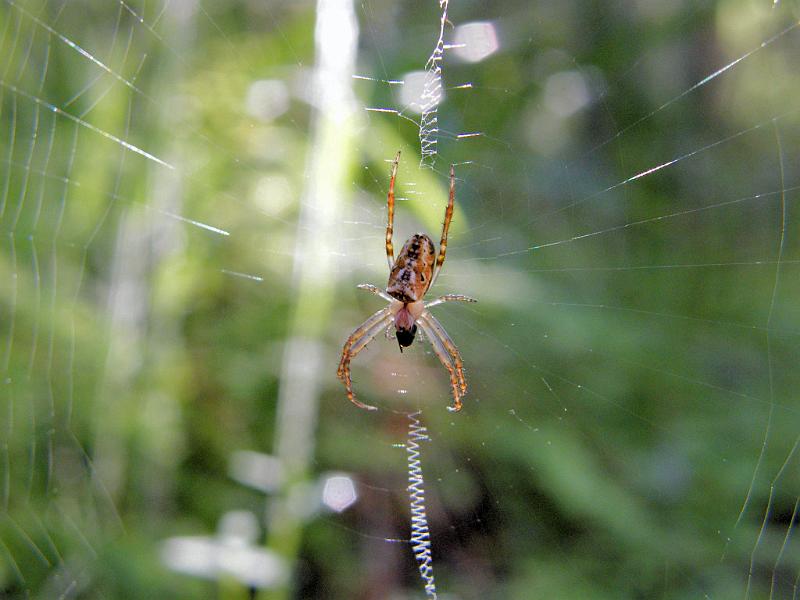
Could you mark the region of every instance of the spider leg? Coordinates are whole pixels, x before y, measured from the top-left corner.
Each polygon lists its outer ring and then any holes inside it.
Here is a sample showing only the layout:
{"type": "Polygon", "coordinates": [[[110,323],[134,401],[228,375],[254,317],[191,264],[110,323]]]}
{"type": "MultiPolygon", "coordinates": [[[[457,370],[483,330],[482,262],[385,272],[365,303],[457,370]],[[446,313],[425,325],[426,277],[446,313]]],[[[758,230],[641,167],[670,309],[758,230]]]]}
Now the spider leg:
{"type": "Polygon", "coordinates": [[[452,354],[448,351],[444,342],[426,317],[425,313],[416,321],[430,342],[433,349],[443,366],[447,369],[450,379],[453,398],[453,406],[447,409],[453,412],[461,411],[462,405],[461,398],[466,388],[464,384],[462,392],[462,385],[458,367],[454,363],[452,354]]]}
{"type": "Polygon", "coordinates": [[[455,344],[449,336],[442,325],[433,315],[426,311],[420,318],[424,319],[432,330],[438,337],[451,356],[455,367],[462,395],[466,394],[467,386],[463,371],[463,362],[459,352],[455,344]]]}
{"type": "Polygon", "coordinates": [[[383,290],[374,285],[364,283],[366,284],[359,284],[357,287],[360,289],[367,291],[376,295],[380,297],[388,302],[392,302],[396,300],[388,294],[383,290]]]}
{"type": "Polygon", "coordinates": [[[475,299],[464,295],[458,294],[448,294],[440,297],[432,301],[425,303],[425,309],[447,302],[452,302],[454,301],[471,303],[475,303],[478,301],[475,299]]]}
{"type": "Polygon", "coordinates": [[[444,262],[446,254],[448,233],[454,210],[455,192],[455,181],[454,166],[451,164],[450,173],[450,179],[449,200],[446,208],[440,244],[439,251],[434,268],[431,283],[432,287],[444,262]]]}
{"type": "Polygon", "coordinates": [[[390,323],[393,317],[391,313],[391,307],[385,307],[375,313],[353,332],[347,340],[344,345],[340,362],[336,375],[342,380],[346,388],[348,399],[358,407],[369,410],[377,410],[376,407],[364,404],[357,400],[353,391],[350,367],[350,361],[379,333],[390,323]]]}
{"type": "Polygon", "coordinates": [[[386,251],[390,272],[394,263],[394,256],[392,240],[393,231],[394,209],[395,200],[394,187],[400,156],[399,150],[393,162],[392,167],[389,188],[387,202],[388,219],[386,231],[386,251]]]}

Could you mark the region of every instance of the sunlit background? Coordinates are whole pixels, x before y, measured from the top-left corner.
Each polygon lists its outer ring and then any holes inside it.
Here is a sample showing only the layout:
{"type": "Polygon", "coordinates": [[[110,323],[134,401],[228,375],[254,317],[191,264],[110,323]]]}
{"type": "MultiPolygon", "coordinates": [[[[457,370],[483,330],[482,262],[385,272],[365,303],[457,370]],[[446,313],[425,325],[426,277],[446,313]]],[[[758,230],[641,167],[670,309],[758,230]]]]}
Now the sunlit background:
{"type": "Polygon", "coordinates": [[[408,464],[412,412],[428,432],[419,446],[435,588],[440,599],[799,598],[800,268],[800,6],[796,0],[475,2],[118,0],[1,0],[0,25],[0,598],[426,598],[413,549],[408,464]],[[424,339],[402,353],[383,333],[352,362],[355,392],[375,413],[350,404],[335,372],[345,338],[384,302],[355,288],[360,282],[386,286],[385,227],[390,165],[400,149],[394,248],[418,230],[439,238],[452,163],[456,174],[456,204],[446,262],[430,296],[461,292],[480,301],[432,308],[462,353],[469,387],[461,413],[453,413],[447,372],[424,339]]]}

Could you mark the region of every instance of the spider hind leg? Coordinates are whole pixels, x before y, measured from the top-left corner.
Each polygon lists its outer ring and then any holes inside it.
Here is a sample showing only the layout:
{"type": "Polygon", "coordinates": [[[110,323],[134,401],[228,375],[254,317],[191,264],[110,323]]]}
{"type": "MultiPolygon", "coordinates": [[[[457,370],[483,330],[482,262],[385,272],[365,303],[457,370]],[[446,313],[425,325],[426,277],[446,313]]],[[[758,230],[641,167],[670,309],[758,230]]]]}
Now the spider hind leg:
{"type": "Polygon", "coordinates": [[[428,313],[421,315],[418,322],[432,345],[434,352],[448,372],[452,391],[453,401],[452,406],[447,407],[450,412],[459,412],[462,407],[461,399],[466,392],[467,388],[463,373],[463,365],[459,356],[453,354],[433,322],[434,318],[428,313]]]}
{"type": "Polygon", "coordinates": [[[387,307],[376,312],[352,333],[345,343],[337,372],[338,377],[344,383],[348,399],[354,404],[360,408],[368,410],[377,410],[377,407],[365,404],[356,399],[352,386],[352,379],[350,367],[350,362],[362,350],[385,328],[391,323],[392,318],[391,307],[387,307]]]}

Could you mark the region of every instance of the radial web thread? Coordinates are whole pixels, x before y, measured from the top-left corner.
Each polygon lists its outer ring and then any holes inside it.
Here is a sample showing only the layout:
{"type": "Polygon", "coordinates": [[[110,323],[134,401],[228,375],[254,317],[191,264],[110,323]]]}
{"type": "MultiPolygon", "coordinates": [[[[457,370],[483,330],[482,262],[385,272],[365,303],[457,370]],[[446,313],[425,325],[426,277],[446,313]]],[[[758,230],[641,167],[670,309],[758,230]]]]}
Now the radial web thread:
{"type": "Polygon", "coordinates": [[[437,599],[433,568],[430,535],[426,513],[424,493],[424,480],[421,465],[419,443],[429,439],[426,428],[422,426],[419,417],[421,412],[408,413],[409,423],[408,437],[406,446],[408,465],[409,494],[411,514],[411,532],[410,541],[418,566],[421,577],[425,585],[425,591],[428,598],[437,599]]]}

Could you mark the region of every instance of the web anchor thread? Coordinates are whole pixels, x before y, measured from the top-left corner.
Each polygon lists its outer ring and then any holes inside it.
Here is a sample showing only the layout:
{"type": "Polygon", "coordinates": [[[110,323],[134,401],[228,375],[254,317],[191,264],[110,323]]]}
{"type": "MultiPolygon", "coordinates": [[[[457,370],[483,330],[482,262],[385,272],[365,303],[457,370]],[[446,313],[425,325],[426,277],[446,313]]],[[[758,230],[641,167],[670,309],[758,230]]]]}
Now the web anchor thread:
{"type": "Polygon", "coordinates": [[[408,437],[406,445],[408,468],[408,479],[409,483],[407,490],[409,494],[411,518],[411,534],[410,539],[413,553],[418,564],[420,575],[425,585],[426,597],[436,600],[437,596],[433,568],[430,534],[426,512],[424,492],[424,480],[421,466],[420,451],[420,442],[428,440],[427,429],[422,425],[419,418],[421,411],[408,414],[409,422],[408,437]]]}

